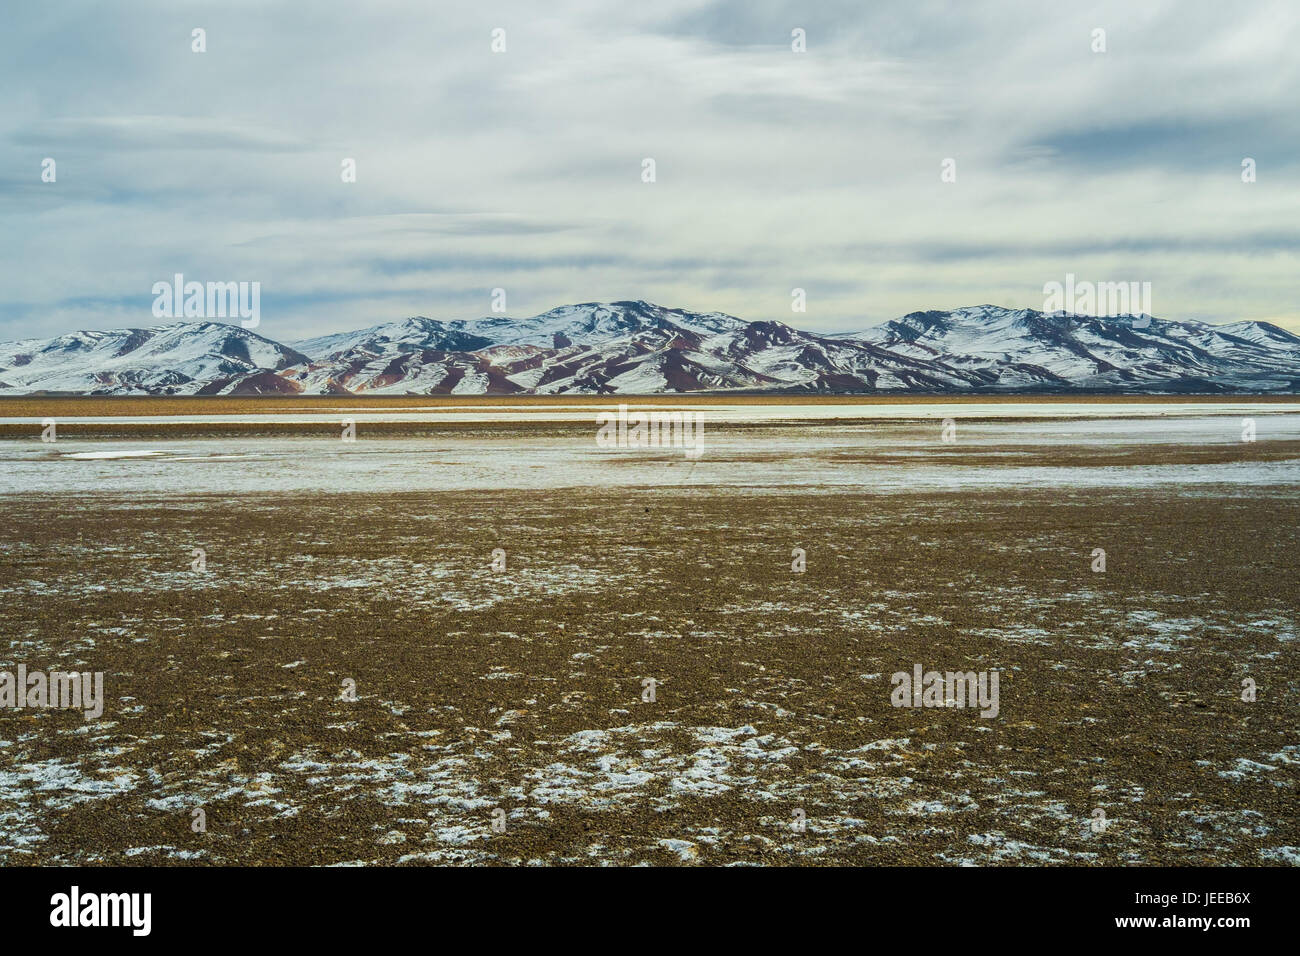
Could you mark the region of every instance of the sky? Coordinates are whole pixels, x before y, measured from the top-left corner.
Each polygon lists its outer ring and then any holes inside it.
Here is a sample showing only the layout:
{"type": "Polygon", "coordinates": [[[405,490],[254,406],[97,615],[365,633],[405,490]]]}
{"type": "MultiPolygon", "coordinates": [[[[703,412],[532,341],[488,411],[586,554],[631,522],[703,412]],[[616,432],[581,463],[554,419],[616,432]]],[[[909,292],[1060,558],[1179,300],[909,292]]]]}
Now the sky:
{"type": "Polygon", "coordinates": [[[852,332],[916,310],[985,304],[1044,309],[1047,282],[1150,282],[1153,315],[1218,323],[1262,319],[1300,333],[1300,2],[1256,0],[1117,3],[719,0],[466,2],[55,1],[4,4],[0,31],[0,340],[58,335],[71,330],[155,325],[153,285],[181,272],[188,281],[260,282],[262,334],[283,341],[421,315],[447,320],[492,315],[493,289],[505,289],[505,314],[524,318],[566,303],[635,299],[830,332],[852,332]],[[792,289],[803,289],[806,312],[794,313],[792,289]],[[1243,160],[1254,160],[1254,182],[1243,182],[1243,160]],[[344,182],[344,161],[355,161],[355,182],[344,182]],[[205,52],[195,52],[194,29],[204,30],[205,52]]]}

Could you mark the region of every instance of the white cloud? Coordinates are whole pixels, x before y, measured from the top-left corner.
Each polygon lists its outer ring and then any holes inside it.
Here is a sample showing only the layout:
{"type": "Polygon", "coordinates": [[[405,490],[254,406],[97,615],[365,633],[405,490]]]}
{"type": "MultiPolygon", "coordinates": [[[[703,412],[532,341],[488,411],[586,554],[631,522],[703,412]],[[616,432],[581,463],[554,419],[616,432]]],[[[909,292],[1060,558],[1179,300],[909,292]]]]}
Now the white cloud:
{"type": "Polygon", "coordinates": [[[151,283],[172,273],[262,281],[268,334],[292,337],[419,313],[449,318],[486,314],[492,287],[507,288],[511,314],[530,314],[564,302],[637,298],[844,331],[910,311],[988,301],[1041,307],[1041,284],[1064,275],[1151,281],[1158,314],[1224,321],[1253,317],[1297,328],[1297,174],[1300,10],[1287,3],[1100,3],[1083,12],[1052,4],[822,3],[500,3],[440,5],[389,3],[130,4],[14,8],[0,46],[0,71],[13,95],[0,113],[0,192],[7,228],[0,236],[0,339],[150,321],[151,283]],[[808,289],[808,314],[789,313],[791,287],[808,289]],[[208,54],[190,53],[189,30],[208,29],[208,54]],[[44,155],[59,161],[57,184],[38,181],[44,155]],[[1258,160],[1258,183],[1240,182],[1242,157],[1258,160]],[[792,27],[807,29],[808,53],[790,52],[792,27]],[[508,52],[490,52],[490,30],[506,28],[508,52]],[[957,183],[940,183],[940,161],[957,159],[957,183]],[[342,158],[357,160],[358,183],[340,182],[342,158]],[[1091,29],[1107,29],[1107,53],[1090,52],[1091,29]],[[658,182],[640,182],[642,158],[656,159],[658,182]]]}

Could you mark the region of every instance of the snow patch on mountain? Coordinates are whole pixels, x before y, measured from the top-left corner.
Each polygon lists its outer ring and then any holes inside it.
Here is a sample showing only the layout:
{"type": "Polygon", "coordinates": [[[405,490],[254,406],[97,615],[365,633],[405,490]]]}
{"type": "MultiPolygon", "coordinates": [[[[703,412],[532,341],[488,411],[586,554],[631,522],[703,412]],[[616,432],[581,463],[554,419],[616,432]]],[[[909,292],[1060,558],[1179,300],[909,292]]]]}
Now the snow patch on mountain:
{"type": "Polygon", "coordinates": [[[196,322],[137,329],[77,332],[45,340],[30,340],[0,344],[0,377],[10,393],[145,394],[195,394],[206,386],[230,382],[263,370],[280,371],[307,360],[301,353],[235,325],[216,322],[196,322]]]}
{"type": "Polygon", "coordinates": [[[836,393],[906,390],[924,392],[1017,391],[1294,392],[1300,390],[1300,337],[1266,322],[1237,322],[1221,326],[1140,316],[1104,318],[982,305],[947,311],[915,312],[853,334],[821,335],[773,321],[749,322],[719,312],[697,313],[635,301],[567,305],[524,320],[501,317],[445,321],[419,317],[313,338],[285,346],[233,325],[205,322],[67,335],[0,345],[0,394],[47,392],[102,394],[640,394],[726,390],[777,390],[836,393]]]}

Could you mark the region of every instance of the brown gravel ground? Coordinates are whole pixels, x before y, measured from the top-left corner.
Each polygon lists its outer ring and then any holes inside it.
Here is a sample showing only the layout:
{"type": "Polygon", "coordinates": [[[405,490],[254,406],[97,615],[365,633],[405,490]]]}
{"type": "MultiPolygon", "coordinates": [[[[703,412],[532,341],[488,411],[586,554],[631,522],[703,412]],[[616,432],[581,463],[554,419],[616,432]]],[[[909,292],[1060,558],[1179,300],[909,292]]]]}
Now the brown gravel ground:
{"type": "Polygon", "coordinates": [[[103,670],[109,704],[98,722],[63,711],[0,711],[0,863],[342,863],[1203,864],[1292,863],[1300,838],[1295,629],[1300,505],[1291,489],[1203,489],[1195,497],[1128,490],[869,496],[820,490],[782,495],[680,488],[667,490],[177,498],[139,502],[104,495],[75,500],[37,494],[4,500],[0,617],[10,645],[0,668],[103,670]],[[890,673],[925,668],[1001,671],[1000,713],[891,707],[890,673]],[[793,547],[807,550],[807,572],[791,572],[793,547]],[[1089,569],[1095,547],[1107,550],[1105,574],[1089,569]],[[206,572],[189,569],[194,547],[206,549],[206,572]],[[1240,700],[1244,677],[1259,686],[1255,703],[1240,700]],[[642,701],[643,679],[658,680],[655,702],[642,701]],[[491,570],[493,548],[507,551],[506,571],[491,570]],[[507,811],[505,833],[491,830],[496,807],[507,811]],[[207,832],[192,830],[194,808],[206,812],[207,832]],[[1099,808],[1108,822],[1099,834],[1088,825],[1099,808]]]}
{"type": "Polygon", "coordinates": [[[645,396],[589,395],[521,396],[260,396],[255,398],[207,397],[97,396],[0,396],[0,417],[21,417],[211,415],[298,411],[305,412],[337,408],[402,410],[462,407],[469,409],[525,405],[544,408],[552,405],[606,407],[612,402],[667,404],[804,405],[994,404],[1031,402],[1037,404],[1117,403],[1162,405],[1172,402],[1214,405],[1220,403],[1288,403],[1300,405],[1300,395],[1094,395],[1077,393],[1069,395],[992,394],[963,396],[914,394],[826,395],[767,393],[753,394],[701,392],[645,396]]]}

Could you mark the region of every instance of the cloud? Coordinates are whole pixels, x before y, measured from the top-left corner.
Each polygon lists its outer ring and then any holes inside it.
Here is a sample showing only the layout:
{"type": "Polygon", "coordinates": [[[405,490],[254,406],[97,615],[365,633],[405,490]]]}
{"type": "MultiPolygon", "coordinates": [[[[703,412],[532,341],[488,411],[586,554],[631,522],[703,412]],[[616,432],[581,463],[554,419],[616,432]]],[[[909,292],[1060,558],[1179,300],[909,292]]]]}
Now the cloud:
{"type": "Polygon", "coordinates": [[[307,149],[307,142],[275,130],[244,126],[228,118],[142,115],[64,117],[37,121],[28,129],[19,131],[12,136],[13,143],[28,146],[40,146],[48,150],[73,150],[87,152],[164,150],[168,151],[215,150],[282,152],[307,149]]]}
{"type": "Polygon", "coordinates": [[[568,0],[429,6],[416,0],[257,2],[183,6],[152,0],[125,5],[72,2],[14,7],[0,41],[0,73],[10,94],[0,114],[1,339],[150,322],[151,283],[178,271],[205,279],[261,281],[268,335],[305,336],[418,313],[453,319],[487,314],[492,288],[506,288],[511,315],[529,315],[565,302],[638,298],[827,330],[850,330],[915,310],[990,301],[1040,308],[1042,284],[1070,271],[1096,279],[1151,280],[1161,315],[1226,321],[1254,317],[1297,328],[1297,182],[1300,10],[1284,1],[1092,3],[1087,10],[1018,0],[981,4],[665,0],[645,5],[568,0]],[[807,289],[809,313],[790,314],[791,288],[807,289]],[[207,29],[208,53],[191,53],[190,30],[207,29]],[[1240,181],[1243,157],[1257,159],[1258,182],[1240,181]],[[492,53],[491,30],[505,28],[507,52],[492,53]],[[1107,30],[1107,52],[1091,52],[1092,30],[1107,30]],[[793,28],[806,30],[807,53],[790,50],[793,28]],[[45,157],[57,160],[57,182],[40,181],[45,157]],[[940,181],[941,162],[956,160],[957,182],[940,181]],[[655,159],[656,182],[641,181],[643,159],[655,159]],[[340,179],[344,159],[356,162],[357,182],[340,179]]]}

